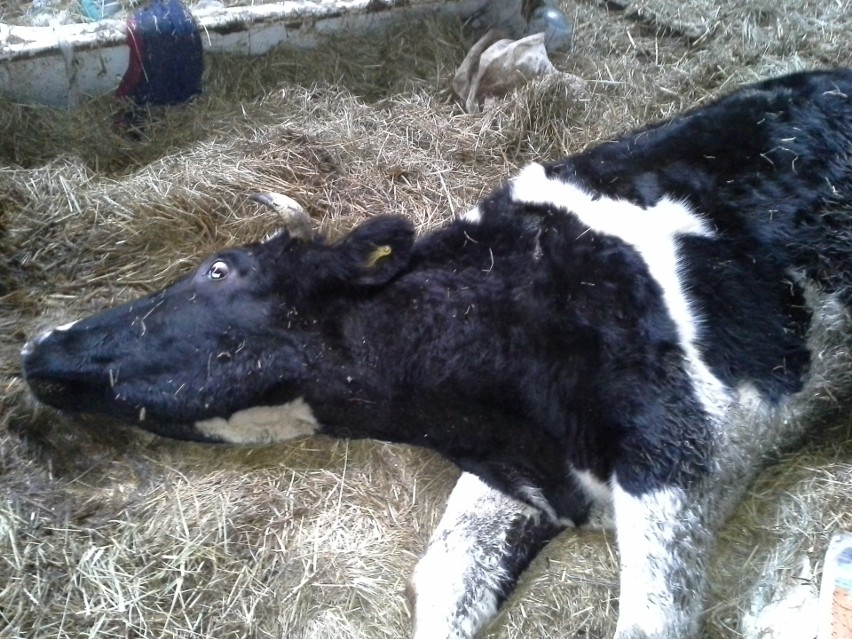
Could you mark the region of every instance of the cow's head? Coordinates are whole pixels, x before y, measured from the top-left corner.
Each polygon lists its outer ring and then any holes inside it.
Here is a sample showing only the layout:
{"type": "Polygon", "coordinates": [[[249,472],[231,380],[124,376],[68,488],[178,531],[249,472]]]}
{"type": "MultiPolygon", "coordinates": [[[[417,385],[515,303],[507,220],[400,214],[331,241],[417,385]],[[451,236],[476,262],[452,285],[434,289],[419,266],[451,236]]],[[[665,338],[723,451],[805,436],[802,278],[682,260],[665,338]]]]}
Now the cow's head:
{"type": "Polygon", "coordinates": [[[365,222],[337,244],[327,244],[320,238],[300,238],[287,230],[262,243],[223,251],[205,259],[195,271],[162,291],[47,332],[30,341],[22,351],[24,377],[37,398],[46,404],[64,411],[99,413],[117,417],[158,433],[183,439],[230,439],[210,429],[198,428],[197,423],[214,424],[249,409],[260,410],[271,401],[298,403],[301,385],[313,374],[311,362],[329,347],[322,332],[330,309],[371,294],[401,272],[408,264],[414,234],[410,223],[400,218],[381,217],[365,222]]]}

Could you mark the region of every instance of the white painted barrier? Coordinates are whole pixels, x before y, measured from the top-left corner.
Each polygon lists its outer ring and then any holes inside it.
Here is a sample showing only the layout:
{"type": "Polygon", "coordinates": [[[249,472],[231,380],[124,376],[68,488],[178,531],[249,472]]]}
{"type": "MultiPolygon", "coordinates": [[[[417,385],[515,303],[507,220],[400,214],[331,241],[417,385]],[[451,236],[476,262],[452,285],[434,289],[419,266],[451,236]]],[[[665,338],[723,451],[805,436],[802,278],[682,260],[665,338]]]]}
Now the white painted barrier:
{"type": "MultiPolygon", "coordinates": [[[[280,46],[299,48],[314,47],[323,39],[340,32],[365,32],[396,21],[426,16],[439,11],[464,16],[480,14],[491,24],[512,24],[520,15],[520,0],[331,0],[324,1],[293,0],[264,5],[198,10],[193,12],[201,31],[205,51],[258,55],[280,46]]],[[[129,52],[126,42],[126,21],[108,19],[92,23],[37,27],[0,24],[0,93],[22,103],[39,103],[72,108],[88,97],[114,91],[128,66],[129,52]]]]}

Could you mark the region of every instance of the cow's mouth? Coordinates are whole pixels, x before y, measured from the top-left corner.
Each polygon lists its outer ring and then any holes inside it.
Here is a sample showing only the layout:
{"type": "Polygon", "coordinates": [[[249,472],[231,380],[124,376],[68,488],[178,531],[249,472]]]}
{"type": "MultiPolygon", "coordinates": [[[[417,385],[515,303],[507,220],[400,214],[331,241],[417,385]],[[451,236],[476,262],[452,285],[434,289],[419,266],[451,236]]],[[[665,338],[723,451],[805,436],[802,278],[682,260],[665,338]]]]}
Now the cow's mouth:
{"type": "Polygon", "coordinates": [[[21,352],[24,378],[35,398],[44,404],[63,411],[80,412],[95,410],[104,402],[103,397],[83,375],[58,370],[54,363],[50,363],[50,358],[46,358],[39,347],[44,338],[26,344],[21,352]]]}
{"type": "Polygon", "coordinates": [[[25,374],[25,379],[34,396],[41,402],[59,410],[75,412],[90,411],[97,408],[101,402],[94,398],[87,385],[81,382],[70,381],[47,377],[29,375],[25,374]]]}

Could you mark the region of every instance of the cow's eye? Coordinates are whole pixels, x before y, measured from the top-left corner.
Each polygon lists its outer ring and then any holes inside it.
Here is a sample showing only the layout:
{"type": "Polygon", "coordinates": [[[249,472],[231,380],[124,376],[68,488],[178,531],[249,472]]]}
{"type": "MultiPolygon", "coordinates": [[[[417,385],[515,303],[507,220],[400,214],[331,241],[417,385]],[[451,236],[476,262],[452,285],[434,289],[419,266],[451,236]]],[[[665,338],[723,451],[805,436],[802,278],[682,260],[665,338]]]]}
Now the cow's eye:
{"type": "Polygon", "coordinates": [[[210,267],[207,273],[207,277],[212,280],[221,280],[227,277],[230,271],[229,265],[225,262],[221,260],[216,260],[210,267]]]}

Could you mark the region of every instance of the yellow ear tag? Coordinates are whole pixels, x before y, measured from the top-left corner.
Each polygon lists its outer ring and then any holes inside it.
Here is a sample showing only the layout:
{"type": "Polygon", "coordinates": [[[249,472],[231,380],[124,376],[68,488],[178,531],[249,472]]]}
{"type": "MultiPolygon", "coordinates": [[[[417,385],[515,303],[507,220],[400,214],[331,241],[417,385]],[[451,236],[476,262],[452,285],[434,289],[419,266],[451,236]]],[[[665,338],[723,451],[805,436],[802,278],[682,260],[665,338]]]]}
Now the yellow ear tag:
{"type": "Polygon", "coordinates": [[[364,268],[373,268],[381,260],[392,254],[392,248],[388,245],[382,245],[374,249],[368,256],[364,263],[364,268]]]}

